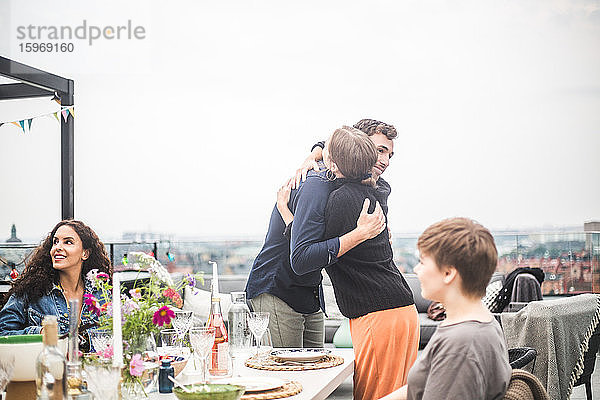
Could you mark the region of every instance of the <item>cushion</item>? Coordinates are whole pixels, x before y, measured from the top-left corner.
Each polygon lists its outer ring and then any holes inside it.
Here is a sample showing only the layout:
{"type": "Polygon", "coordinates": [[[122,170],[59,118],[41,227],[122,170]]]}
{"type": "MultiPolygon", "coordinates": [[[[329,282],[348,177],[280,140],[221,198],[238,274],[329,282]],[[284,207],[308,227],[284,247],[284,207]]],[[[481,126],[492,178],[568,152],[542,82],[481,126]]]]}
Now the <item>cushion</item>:
{"type": "MultiPolygon", "coordinates": [[[[194,318],[199,318],[204,321],[207,321],[210,310],[211,302],[211,291],[202,290],[197,288],[192,288],[186,285],[184,291],[184,301],[183,310],[191,310],[194,314],[194,318]]],[[[231,303],[231,296],[227,293],[221,293],[220,295],[221,311],[225,320],[229,317],[227,316],[231,303]]]]}
{"type": "Polygon", "coordinates": [[[349,324],[349,319],[344,319],[338,329],[335,333],[333,339],[333,343],[336,348],[351,348],[353,347],[350,329],[349,324]]]}
{"type": "Polygon", "coordinates": [[[431,301],[422,297],[420,283],[416,275],[417,274],[403,274],[404,277],[411,289],[413,296],[415,305],[419,313],[426,313],[428,308],[431,303],[431,301]]]}

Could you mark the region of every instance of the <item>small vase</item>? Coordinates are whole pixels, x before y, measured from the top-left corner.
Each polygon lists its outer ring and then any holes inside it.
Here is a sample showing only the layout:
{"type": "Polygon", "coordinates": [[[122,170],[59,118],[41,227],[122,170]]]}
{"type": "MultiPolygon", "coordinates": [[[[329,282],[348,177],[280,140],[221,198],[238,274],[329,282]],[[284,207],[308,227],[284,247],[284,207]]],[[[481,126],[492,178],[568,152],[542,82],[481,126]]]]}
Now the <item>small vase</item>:
{"type": "Polygon", "coordinates": [[[126,400],[135,400],[148,397],[148,392],[145,392],[143,385],[137,380],[133,381],[126,381],[124,380],[121,384],[121,399],[126,400]]]}
{"type": "MultiPolygon", "coordinates": [[[[147,397],[149,393],[151,393],[157,390],[158,370],[159,366],[157,363],[144,361],[144,371],[141,377],[134,379],[128,379],[128,369],[125,373],[121,387],[122,399],[138,399],[147,397]]],[[[156,343],[153,334],[149,333],[148,335],[133,338],[128,341],[127,356],[125,360],[126,364],[125,368],[129,368],[130,355],[140,354],[144,360],[144,354],[151,352],[156,355],[156,343]]]]}
{"type": "Polygon", "coordinates": [[[95,398],[110,400],[119,400],[119,383],[121,380],[121,369],[113,367],[111,362],[106,362],[108,363],[93,365],[85,365],[84,370],[89,390],[94,394],[95,398]]]}

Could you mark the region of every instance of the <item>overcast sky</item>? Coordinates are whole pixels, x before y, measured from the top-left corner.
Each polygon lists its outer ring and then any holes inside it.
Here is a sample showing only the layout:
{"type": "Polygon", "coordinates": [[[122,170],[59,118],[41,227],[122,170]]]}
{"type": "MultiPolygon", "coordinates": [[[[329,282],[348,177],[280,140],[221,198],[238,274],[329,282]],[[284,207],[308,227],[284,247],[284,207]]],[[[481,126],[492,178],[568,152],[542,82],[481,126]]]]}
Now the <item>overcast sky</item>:
{"type": "MultiPolygon", "coordinates": [[[[246,1],[40,1],[3,0],[0,6],[0,55],[75,80],[75,216],[92,226],[104,240],[118,239],[123,231],[154,231],[184,237],[263,236],[279,185],[298,167],[314,142],[326,138],[335,128],[367,117],[382,120],[397,126],[396,154],[384,176],[393,185],[388,222],[394,232],[418,232],[443,217],[468,216],[495,230],[584,225],[584,221],[600,219],[600,1],[489,1],[246,1]],[[43,40],[54,43],[74,43],[73,53],[22,53],[21,44],[40,40],[18,37],[19,26],[83,26],[91,27],[142,26],[145,38],[95,39],[43,40]]],[[[11,223],[16,223],[21,237],[38,241],[60,218],[60,126],[52,117],[36,118],[27,135],[11,124],[0,126],[0,241],[9,236],[11,223]]],[[[58,110],[59,105],[47,99],[0,102],[0,122],[23,119],[58,110]]]]}

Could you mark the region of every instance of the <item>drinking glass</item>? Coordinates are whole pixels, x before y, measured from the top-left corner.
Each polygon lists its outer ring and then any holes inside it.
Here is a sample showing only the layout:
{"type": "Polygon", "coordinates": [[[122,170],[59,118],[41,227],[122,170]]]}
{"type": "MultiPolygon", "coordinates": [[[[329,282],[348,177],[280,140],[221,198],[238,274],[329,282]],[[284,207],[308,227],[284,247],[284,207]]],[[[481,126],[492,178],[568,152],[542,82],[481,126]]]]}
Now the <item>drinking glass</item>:
{"type": "Polygon", "coordinates": [[[183,340],[186,334],[190,328],[192,324],[193,318],[193,311],[174,310],[175,317],[172,321],[173,328],[177,331],[178,341],[178,346],[181,350],[183,347],[183,340]]]}
{"type": "Polygon", "coordinates": [[[248,319],[248,326],[250,330],[254,336],[257,344],[257,350],[256,355],[259,356],[260,348],[261,341],[264,334],[268,327],[269,321],[269,312],[250,312],[248,319]]]}
{"type": "Polygon", "coordinates": [[[263,360],[269,357],[271,352],[273,349],[272,339],[271,334],[269,329],[267,328],[261,339],[260,344],[260,351],[257,350],[260,359],[263,360]]]}
{"type": "Polygon", "coordinates": [[[113,338],[112,331],[105,329],[93,329],[89,330],[89,334],[93,349],[96,352],[104,352],[108,347],[112,345],[113,338]]]}
{"type": "Polygon", "coordinates": [[[161,342],[160,355],[171,355],[180,354],[177,350],[178,336],[176,329],[164,329],[160,331],[161,338],[161,342]]]}
{"type": "Polygon", "coordinates": [[[215,327],[192,327],[189,333],[190,341],[195,353],[200,359],[202,363],[202,383],[206,383],[206,371],[207,369],[206,360],[212,349],[215,338],[215,327]]]}
{"type": "Polygon", "coordinates": [[[0,394],[3,392],[10,381],[14,369],[15,359],[14,354],[8,354],[0,359],[0,394]]]}

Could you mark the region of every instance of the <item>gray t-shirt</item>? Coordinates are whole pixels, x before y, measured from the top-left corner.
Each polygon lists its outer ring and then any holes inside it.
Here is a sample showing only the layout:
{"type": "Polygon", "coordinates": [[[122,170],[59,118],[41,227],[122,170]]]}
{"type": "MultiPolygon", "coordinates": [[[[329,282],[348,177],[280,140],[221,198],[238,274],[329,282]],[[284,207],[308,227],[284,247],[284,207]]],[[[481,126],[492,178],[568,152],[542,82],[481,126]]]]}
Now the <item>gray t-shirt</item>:
{"type": "Polygon", "coordinates": [[[457,399],[476,399],[487,400],[502,399],[508,386],[512,371],[508,359],[508,355],[502,331],[497,321],[494,318],[491,322],[468,321],[445,326],[439,326],[419,358],[410,370],[408,376],[408,400],[457,399]]]}

